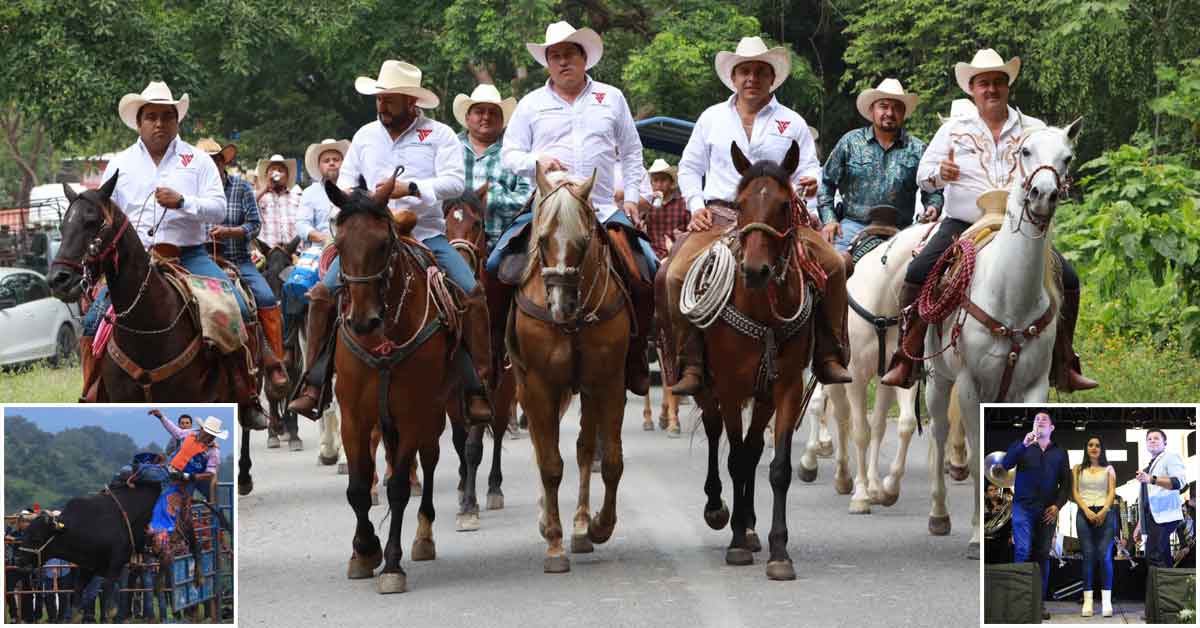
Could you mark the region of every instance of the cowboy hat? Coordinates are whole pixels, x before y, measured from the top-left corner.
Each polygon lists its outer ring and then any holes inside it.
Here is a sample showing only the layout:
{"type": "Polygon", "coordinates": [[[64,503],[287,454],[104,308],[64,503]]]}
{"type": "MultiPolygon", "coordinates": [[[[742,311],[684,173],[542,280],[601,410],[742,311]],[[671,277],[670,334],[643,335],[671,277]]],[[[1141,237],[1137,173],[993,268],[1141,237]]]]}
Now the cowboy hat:
{"type": "Polygon", "coordinates": [[[182,121],[185,117],[189,106],[189,96],[185,93],[176,101],[165,82],[151,81],[140,94],[128,93],[121,98],[118,105],[118,114],[123,123],[132,130],[138,130],[137,121],[137,113],[143,105],[148,104],[174,105],[178,114],[178,121],[182,121]]]}
{"type": "Polygon", "coordinates": [[[516,99],[512,97],[502,99],[499,92],[495,86],[490,84],[480,84],[473,91],[470,96],[463,94],[456,95],[452,108],[454,116],[461,126],[466,127],[466,116],[472,106],[478,103],[491,103],[499,106],[502,113],[502,127],[507,125],[508,121],[511,117],[517,103],[516,99]]]}
{"type": "Polygon", "coordinates": [[[905,105],[905,116],[911,113],[919,102],[919,97],[915,94],[905,92],[900,82],[893,78],[886,78],[875,88],[866,90],[859,94],[856,101],[857,109],[861,116],[868,120],[872,120],[871,108],[876,101],[886,99],[898,100],[905,105]]]}
{"type": "Polygon", "coordinates": [[[820,136],[819,130],[814,127],[810,126],[809,127],[810,134],[814,142],[818,141],[820,136]]]}
{"type": "Polygon", "coordinates": [[[583,49],[586,60],[585,69],[590,69],[597,64],[603,53],[603,44],[599,35],[593,30],[589,28],[576,29],[565,21],[560,21],[547,26],[544,43],[526,43],[526,48],[540,65],[547,68],[546,50],[553,45],[566,42],[578,44],[583,49]]]}
{"type": "Polygon", "coordinates": [[[943,123],[950,119],[966,117],[971,116],[977,113],[974,103],[969,99],[959,98],[952,101],[950,112],[949,116],[943,116],[939,113],[937,114],[939,121],[943,123]]]}
{"type": "Polygon", "coordinates": [[[237,154],[237,145],[230,143],[223,147],[213,138],[207,137],[198,141],[195,145],[195,147],[216,159],[218,154],[225,165],[232,164],[237,154]]]}
{"type": "Polygon", "coordinates": [[[441,100],[430,90],[421,87],[422,73],[416,66],[406,62],[394,60],[385,60],[381,67],[378,79],[359,76],[355,81],[355,89],[360,93],[366,95],[372,95],[393,93],[410,95],[417,98],[416,106],[426,109],[437,108],[441,100]]]}
{"type": "Polygon", "coordinates": [[[344,159],[352,143],[348,140],[344,140],[324,139],[319,143],[310,144],[306,149],[304,161],[306,171],[313,180],[319,182],[322,178],[319,166],[319,161],[320,157],[324,152],[332,150],[341,154],[344,159]]]}
{"type": "Polygon", "coordinates": [[[296,182],[296,161],[293,159],[286,159],[278,154],[274,154],[269,159],[259,160],[256,170],[257,176],[257,181],[265,183],[267,180],[267,170],[270,165],[277,163],[283,165],[287,172],[285,183],[285,188],[296,182]]]}
{"type": "Polygon", "coordinates": [[[732,73],[735,67],[742,63],[752,61],[759,61],[767,63],[773,67],[775,77],[769,91],[774,92],[790,74],[791,64],[791,55],[787,48],[780,46],[768,49],[760,36],[742,38],[734,52],[722,51],[718,52],[715,59],[715,66],[719,79],[732,91],[737,91],[732,81],[732,73]]]}
{"type": "Polygon", "coordinates": [[[1009,191],[1006,189],[993,188],[982,193],[977,197],[976,204],[986,214],[1003,213],[1006,208],[1009,191]]]}
{"type": "Polygon", "coordinates": [[[214,416],[207,416],[201,424],[201,428],[204,432],[214,436],[215,438],[224,439],[229,435],[227,430],[222,430],[222,424],[221,420],[214,416]]]}
{"type": "Polygon", "coordinates": [[[1004,72],[1009,78],[1008,84],[1011,85],[1017,78],[1021,64],[1020,57],[1014,57],[1006,63],[994,49],[987,48],[977,52],[970,63],[957,62],[955,66],[955,75],[959,86],[966,94],[971,94],[970,85],[971,79],[976,75],[987,72],[1004,72]]]}
{"type": "Polygon", "coordinates": [[[673,180],[677,178],[677,167],[671,166],[663,158],[657,158],[647,171],[647,175],[660,174],[668,174],[673,180]]]}

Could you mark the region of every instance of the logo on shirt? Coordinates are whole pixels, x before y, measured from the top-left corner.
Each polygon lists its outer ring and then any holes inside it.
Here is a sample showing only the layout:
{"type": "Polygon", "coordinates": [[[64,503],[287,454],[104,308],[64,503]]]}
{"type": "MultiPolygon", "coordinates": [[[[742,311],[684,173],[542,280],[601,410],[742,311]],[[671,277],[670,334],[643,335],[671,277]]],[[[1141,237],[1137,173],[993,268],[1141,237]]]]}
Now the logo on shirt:
{"type": "Polygon", "coordinates": [[[607,93],[597,92],[592,93],[598,104],[602,104],[607,93]]]}
{"type": "Polygon", "coordinates": [[[193,154],[180,154],[180,160],[183,167],[187,167],[190,163],[194,156],[193,154]]]}
{"type": "Polygon", "coordinates": [[[787,128],[790,124],[790,121],[776,120],[778,131],[781,134],[785,133],[787,128]]]}
{"type": "Polygon", "coordinates": [[[419,139],[419,141],[424,142],[425,139],[432,133],[432,129],[418,129],[417,132],[419,139]]]}

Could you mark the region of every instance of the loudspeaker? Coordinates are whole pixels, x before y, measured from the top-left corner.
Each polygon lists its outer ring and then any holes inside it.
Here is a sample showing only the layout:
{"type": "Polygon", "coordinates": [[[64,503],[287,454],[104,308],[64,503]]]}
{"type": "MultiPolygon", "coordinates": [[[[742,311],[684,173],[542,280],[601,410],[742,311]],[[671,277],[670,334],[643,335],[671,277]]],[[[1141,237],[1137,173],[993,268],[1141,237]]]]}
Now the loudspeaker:
{"type": "Polygon", "coordinates": [[[1042,620],[1042,580],[1039,566],[1035,563],[1028,562],[1004,565],[989,565],[985,566],[984,623],[1029,623],[1040,624],[1042,620]]]}
{"type": "Polygon", "coordinates": [[[1194,584],[1188,579],[1196,574],[1194,569],[1185,569],[1150,567],[1147,578],[1145,606],[1147,623],[1179,623],[1178,613],[1186,605],[1193,606],[1194,584]]]}

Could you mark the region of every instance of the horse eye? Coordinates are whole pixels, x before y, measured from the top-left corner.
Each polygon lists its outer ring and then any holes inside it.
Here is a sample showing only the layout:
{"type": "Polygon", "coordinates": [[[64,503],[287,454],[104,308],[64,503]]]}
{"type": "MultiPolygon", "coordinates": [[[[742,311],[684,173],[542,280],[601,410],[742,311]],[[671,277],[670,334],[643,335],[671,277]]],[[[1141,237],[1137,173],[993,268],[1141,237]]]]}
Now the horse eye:
{"type": "Polygon", "coordinates": [[[1022,157],[1023,157],[1027,158],[1031,156],[1031,151],[1027,148],[1023,148],[1021,152],[1022,157]]]}

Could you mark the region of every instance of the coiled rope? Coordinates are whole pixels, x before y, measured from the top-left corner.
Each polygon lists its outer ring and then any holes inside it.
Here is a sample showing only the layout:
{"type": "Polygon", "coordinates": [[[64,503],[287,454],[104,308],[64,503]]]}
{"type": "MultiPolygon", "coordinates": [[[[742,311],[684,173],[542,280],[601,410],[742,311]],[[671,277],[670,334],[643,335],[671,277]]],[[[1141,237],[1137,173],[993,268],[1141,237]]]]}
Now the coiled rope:
{"type": "Polygon", "coordinates": [[[736,272],[736,257],[725,240],[718,240],[701,255],[692,265],[685,276],[680,299],[680,311],[692,324],[701,329],[705,329],[712,325],[719,317],[732,295],[736,272]]]}

